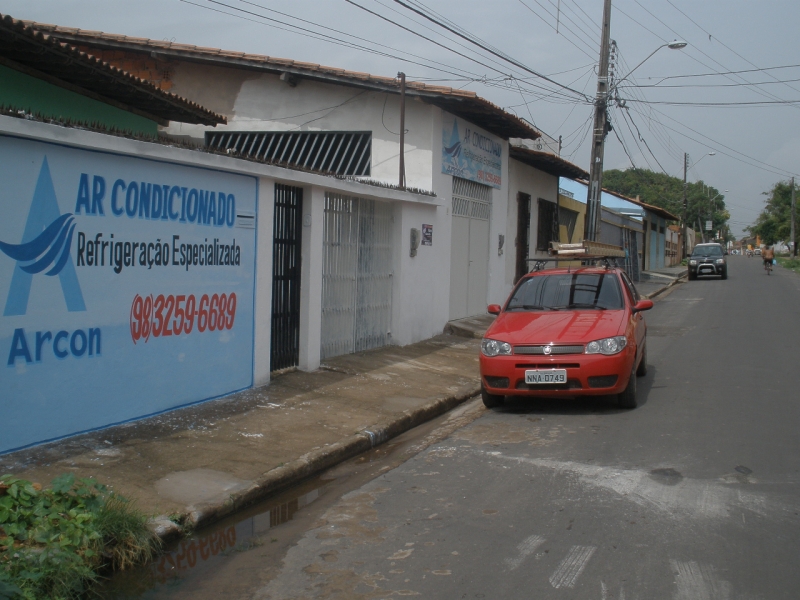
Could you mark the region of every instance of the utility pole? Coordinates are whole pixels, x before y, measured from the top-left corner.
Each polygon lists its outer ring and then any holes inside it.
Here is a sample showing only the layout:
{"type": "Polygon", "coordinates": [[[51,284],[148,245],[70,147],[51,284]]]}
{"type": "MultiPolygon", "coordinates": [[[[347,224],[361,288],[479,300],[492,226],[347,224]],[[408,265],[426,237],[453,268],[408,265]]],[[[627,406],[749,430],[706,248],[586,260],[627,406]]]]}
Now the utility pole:
{"type": "Polygon", "coordinates": [[[400,148],[399,161],[399,187],[401,190],[405,189],[404,147],[404,132],[405,128],[404,124],[405,118],[405,102],[406,80],[405,73],[399,71],[398,76],[400,79],[400,148]]]}
{"type": "Polygon", "coordinates": [[[608,76],[609,62],[611,0],[604,0],[604,5],[599,67],[593,131],[590,170],[587,195],[587,212],[585,221],[584,240],[597,241],[599,233],[604,150],[604,141],[608,132],[607,113],[607,105],[609,89],[609,80],[608,76]]]}
{"type": "Polygon", "coordinates": [[[683,258],[688,257],[688,210],[687,187],[688,154],[689,153],[684,153],[683,178],[683,258]]]}
{"type": "Polygon", "coordinates": [[[797,250],[796,227],[796,208],[795,185],[795,180],[792,176],[791,213],[791,228],[792,250],[792,255],[795,259],[797,256],[797,250]]]}

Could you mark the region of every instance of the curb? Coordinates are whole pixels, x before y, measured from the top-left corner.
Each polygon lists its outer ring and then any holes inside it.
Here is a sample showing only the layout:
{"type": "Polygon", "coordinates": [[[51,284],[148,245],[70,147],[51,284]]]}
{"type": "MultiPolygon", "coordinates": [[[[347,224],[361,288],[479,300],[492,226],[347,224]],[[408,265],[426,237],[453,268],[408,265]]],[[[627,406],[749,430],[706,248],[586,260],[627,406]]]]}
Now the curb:
{"type": "Polygon", "coordinates": [[[667,285],[651,293],[644,296],[647,299],[652,299],[658,296],[667,290],[681,282],[681,280],[685,278],[687,274],[682,274],[667,285]]]}
{"type": "MultiPolygon", "coordinates": [[[[445,413],[480,393],[480,387],[474,387],[466,392],[441,398],[404,413],[397,417],[380,422],[345,439],[308,453],[288,463],[271,470],[247,488],[232,494],[224,502],[189,506],[185,512],[177,516],[177,520],[195,529],[209,525],[255,502],[375,447],[417,426],[445,413]]],[[[168,524],[162,515],[151,520],[150,527],[164,542],[182,535],[181,530],[172,520],[168,524]]]]}

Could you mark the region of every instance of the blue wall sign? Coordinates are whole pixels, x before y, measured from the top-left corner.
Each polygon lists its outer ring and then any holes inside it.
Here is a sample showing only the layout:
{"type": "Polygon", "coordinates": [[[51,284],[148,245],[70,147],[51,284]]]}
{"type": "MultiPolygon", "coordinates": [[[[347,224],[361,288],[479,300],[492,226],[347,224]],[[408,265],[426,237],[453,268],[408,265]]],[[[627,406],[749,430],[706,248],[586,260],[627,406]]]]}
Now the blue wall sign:
{"type": "Polygon", "coordinates": [[[0,136],[0,303],[0,453],[5,451],[141,417],[252,386],[255,229],[237,227],[237,211],[255,215],[257,190],[256,178],[0,136]]]}
{"type": "Polygon", "coordinates": [[[445,123],[442,136],[442,172],[448,174],[498,188],[502,186],[502,160],[503,146],[499,140],[474,128],[471,124],[455,117],[450,122],[445,114],[445,123]]]}

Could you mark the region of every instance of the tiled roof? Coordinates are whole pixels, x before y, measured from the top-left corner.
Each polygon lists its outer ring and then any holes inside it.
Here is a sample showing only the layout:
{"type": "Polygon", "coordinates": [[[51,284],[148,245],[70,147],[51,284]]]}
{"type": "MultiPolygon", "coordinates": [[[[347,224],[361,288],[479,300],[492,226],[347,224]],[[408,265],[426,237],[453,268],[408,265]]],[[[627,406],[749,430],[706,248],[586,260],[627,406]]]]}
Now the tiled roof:
{"type": "MultiPolygon", "coordinates": [[[[680,221],[681,218],[660,207],[648,204],[635,198],[628,197],[620,193],[610,190],[606,188],[602,188],[602,191],[621,199],[642,207],[651,212],[668,220],[680,221]]],[[[580,183],[588,186],[588,181],[576,179],[580,183]]]]}
{"type": "Polygon", "coordinates": [[[510,146],[509,151],[510,157],[545,172],[555,176],[563,176],[571,179],[588,178],[589,174],[578,166],[556,155],[546,152],[538,151],[518,146],[510,146]]]}
{"type": "MultiPolygon", "coordinates": [[[[101,48],[152,53],[159,57],[262,70],[275,73],[288,73],[297,77],[395,93],[399,93],[399,83],[397,79],[288,59],[200,46],[65,27],[28,21],[26,25],[64,41],[101,48]]],[[[410,81],[406,81],[406,94],[413,96],[418,96],[425,101],[472,122],[505,139],[512,137],[535,140],[541,134],[528,123],[471,91],[410,81]]]]}
{"type": "Polygon", "coordinates": [[[214,125],[226,122],[226,118],[182,97],[160,90],[147,81],[136,77],[76,48],[69,43],[65,43],[25,22],[0,14],[0,56],[6,60],[6,64],[25,70],[33,76],[43,75],[74,86],[130,110],[137,111],[163,124],[169,121],[214,125]]]}

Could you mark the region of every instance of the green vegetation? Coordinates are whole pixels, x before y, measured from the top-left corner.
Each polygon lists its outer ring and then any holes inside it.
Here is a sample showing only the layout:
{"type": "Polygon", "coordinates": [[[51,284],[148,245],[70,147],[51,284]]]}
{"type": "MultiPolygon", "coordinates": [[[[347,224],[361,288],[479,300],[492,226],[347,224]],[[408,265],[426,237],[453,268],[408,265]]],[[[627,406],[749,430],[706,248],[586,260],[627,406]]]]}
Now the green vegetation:
{"type": "Polygon", "coordinates": [[[794,259],[786,257],[781,257],[776,257],[779,265],[800,274],[800,258],[796,258],[794,259]]]}
{"type": "MultiPolygon", "coordinates": [[[[611,170],[603,172],[603,187],[632,198],[639,196],[641,201],[664,209],[679,217],[683,215],[683,179],[645,169],[628,169],[624,171],[618,170],[611,170]]],[[[708,186],[702,181],[687,184],[688,223],[696,229],[711,216],[714,230],[727,231],[727,221],[731,217],[724,204],[724,197],[714,186],[708,186]]]]}
{"type": "Polygon", "coordinates": [[[37,600],[41,599],[66,600],[83,596],[102,571],[112,569],[121,570],[151,559],[160,547],[160,541],[146,526],[146,518],[125,499],[89,477],[77,481],[71,473],[54,478],[50,489],[43,489],[36,484],[7,475],[0,476],[0,599],[37,600]]]}
{"type": "Polygon", "coordinates": [[[789,240],[791,231],[791,181],[782,181],[775,184],[769,192],[764,192],[768,199],[765,207],[759,215],[754,226],[748,228],[751,235],[759,235],[763,244],[771,245],[778,241],[789,240]]]}

